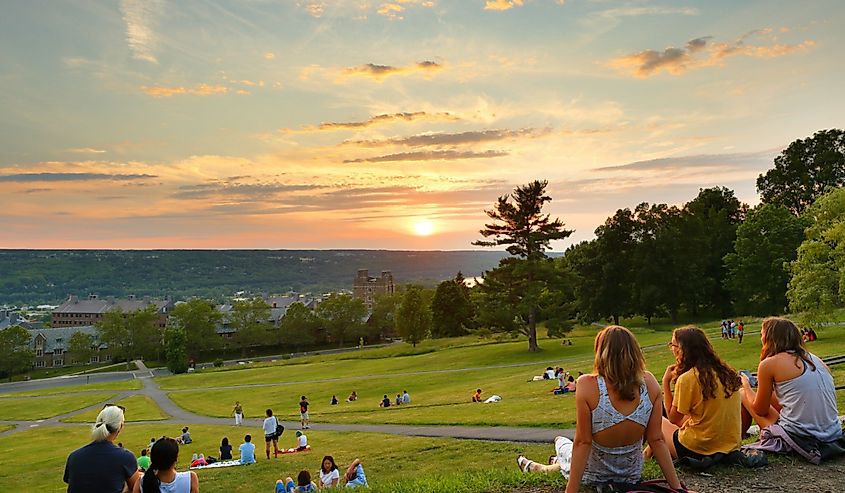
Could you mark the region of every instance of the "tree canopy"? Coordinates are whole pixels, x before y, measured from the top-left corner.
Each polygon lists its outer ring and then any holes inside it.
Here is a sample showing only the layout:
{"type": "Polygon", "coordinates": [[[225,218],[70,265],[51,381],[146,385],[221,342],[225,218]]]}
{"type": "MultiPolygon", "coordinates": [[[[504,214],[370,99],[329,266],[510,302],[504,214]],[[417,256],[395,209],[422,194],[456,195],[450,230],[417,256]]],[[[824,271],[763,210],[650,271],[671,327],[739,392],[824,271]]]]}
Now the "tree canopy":
{"type": "Polygon", "coordinates": [[[774,168],[757,178],[757,188],[763,202],[784,206],[797,216],[816,199],[830,189],[845,186],[845,131],[839,129],[819,130],[811,137],[794,141],[774,160],[774,168]]]}
{"type": "Polygon", "coordinates": [[[425,303],[421,288],[417,286],[409,286],[405,293],[399,306],[396,312],[396,325],[397,331],[406,342],[410,342],[414,346],[419,342],[427,337],[430,333],[432,317],[430,307],[425,303]]]}
{"type": "Polygon", "coordinates": [[[32,361],[35,355],[34,351],[29,346],[31,339],[29,332],[21,326],[13,326],[0,331],[0,375],[7,376],[10,380],[14,374],[21,373],[29,369],[33,365],[32,361]]]}

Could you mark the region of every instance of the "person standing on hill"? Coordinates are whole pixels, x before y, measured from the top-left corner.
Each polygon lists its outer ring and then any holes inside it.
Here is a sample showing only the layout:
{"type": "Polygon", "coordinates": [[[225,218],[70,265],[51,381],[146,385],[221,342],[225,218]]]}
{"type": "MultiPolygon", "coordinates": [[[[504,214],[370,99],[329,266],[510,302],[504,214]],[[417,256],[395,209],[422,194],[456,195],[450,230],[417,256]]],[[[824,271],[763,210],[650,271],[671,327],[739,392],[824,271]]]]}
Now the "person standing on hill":
{"type": "Polygon", "coordinates": [[[278,422],[271,409],[266,409],[266,417],[263,423],[263,429],[265,437],[265,450],[267,459],[270,459],[270,444],[272,441],[274,452],[274,454],[278,455],[278,437],[277,431],[278,422]]]}
{"type": "Polygon", "coordinates": [[[302,395],[299,404],[301,420],[301,429],[310,429],[310,424],[308,411],[309,403],[306,396],[302,395]]]}
{"type": "Polygon", "coordinates": [[[739,341],[737,341],[741,344],[743,339],[744,333],[744,322],[740,321],[737,327],[737,333],[739,341]]]}
{"type": "Polygon", "coordinates": [[[242,422],[244,416],[242,406],[237,400],[233,409],[233,413],[235,421],[235,425],[239,426],[242,422]]]}

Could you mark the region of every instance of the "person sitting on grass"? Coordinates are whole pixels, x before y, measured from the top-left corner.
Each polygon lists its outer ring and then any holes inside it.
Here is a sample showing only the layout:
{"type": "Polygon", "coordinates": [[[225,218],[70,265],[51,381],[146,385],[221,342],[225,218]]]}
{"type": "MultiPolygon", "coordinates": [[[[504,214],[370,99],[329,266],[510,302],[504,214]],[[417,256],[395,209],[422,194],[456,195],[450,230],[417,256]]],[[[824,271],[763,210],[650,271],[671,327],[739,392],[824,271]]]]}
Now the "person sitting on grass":
{"type": "Polygon", "coordinates": [[[187,426],[182,429],[182,433],[180,439],[181,443],[184,444],[188,444],[192,443],[192,440],[189,432],[189,428],[187,426]]]}
{"type": "Polygon", "coordinates": [[[357,400],[358,398],[356,391],[352,391],[352,392],[347,399],[347,402],[353,402],[357,400]]]}
{"type": "Polygon", "coordinates": [[[295,435],[296,435],[297,439],[297,446],[296,451],[302,451],[308,449],[307,436],[300,431],[297,431],[295,435]]]}
{"type": "Polygon", "coordinates": [[[344,477],[346,482],[345,487],[347,488],[368,487],[366,476],[360,460],[356,458],[348,467],[344,477]]]}
{"type": "Polygon", "coordinates": [[[760,440],[746,448],[779,453],[795,452],[810,462],[816,464],[829,457],[845,453],[845,439],[838,415],[834,382],[829,368],[815,355],[807,351],[800,332],[792,321],[782,318],[773,317],[763,320],[761,328],[762,351],[757,374],[758,387],[755,393],[746,375],[742,376],[743,429],[745,433],[753,418],[761,429],[760,440]]]}
{"type": "Polygon", "coordinates": [[[337,395],[333,395],[330,402],[330,405],[336,405],[338,404],[338,400],[336,396],[337,395]]]}
{"type": "Polygon", "coordinates": [[[321,463],[320,474],[320,488],[333,488],[338,486],[340,477],[337,466],[332,456],[328,455],[323,458],[321,463]]]}
{"type": "Polygon", "coordinates": [[[197,475],[194,471],[176,472],[176,464],[178,459],[179,445],[174,438],[163,437],[156,442],[151,451],[151,466],[144,474],[141,480],[135,483],[132,493],[198,493],[199,489],[197,475]]]}
{"type": "Polygon", "coordinates": [[[477,403],[483,402],[482,395],[482,389],[478,388],[472,397],[472,402],[477,403]]]}
{"type": "Polygon", "coordinates": [[[244,438],[244,443],[240,445],[239,449],[240,455],[240,460],[241,464],[252,464],[256,462],[255,455],[255,445],[251,441],[252,437],[248,433],[244,438]]]}
{"type": "Polygon", "coordinates": [[[232,447],[229,443],[228,437],[222,437],[221,445],[219,449],[220,453],[220,460],[232,460],[232,447]]]}
{"type": "Polygon", "coordinates": [[[391,402],[388,396],[385,394],[383,397],[383,398],[379,405],[380,407],[384,407],[385,408],[390,407],[391,403],[391,402]]]}
{"type": "Polygon", "coordinates": [[[395,403],[395,405],[399,406],[400,405],[403,403],[401,394],[398,393],[396,396],[395,403]]]}
{"type": "Polygon", "coordinates": [[[675,358],[675,364],[668,366],[663,377],[664,406],[667,416],[663,418],[663,432],[666,443],[673,458],[697,461],[713,459],[715,454],[727,454],[739,450],[741,443],[741,395],[738,391],[742,385],[738,372],[718,356],[706,335],[699,327],[687,326],[674,330],[669,346],[675,358]],[[673,382],[675,387],[673,392],[671,386],[673,382]]]}
{"type": "Polygon", "coordinates": [[[137,459],[137,463],[138,465],[139,471],[144,472],[149,468],[150,464],[150,458],[148,455],[148,449],[144,448],[141,452],[140,455],[137,459]]]}
{"type": "Polygon", "coordinates": [[[568,480],[565,492],[576,493],[582,482],[596,484],[613,483],[624,488],[633,486],[641,481],[643,465],[642,442],[646,438],[670,487],[682,489],[661,429],[662,412],[661,389],[653,375],[645,370],[645,360],[638,342],[629,330],[620,326],[609,326],[598,333],[594,345],[594,373],[580,377],[577,382],[576,405],[576,426],[574,442],[561,436],[555,438],[556,455],[551,465],[539,464],[519,455],[517,463],[523,472],[562,473],[568,480]]]}
{"type": "Polygon", "coordinates": [[[309,493],[317,491],[317,486],[311,479],[310,473],[306,470],[303,470],[298,473],[296,484],[291,477],[287,477],[284,481],[280,480],[276,481],[275,490],[276,493],[309,493]]]}
{"type": "Polygon", "coordinates": [[[123,407],[115,404],[106,404],[98,415],[91,429],[91,442],[71,453],[67,459],[63,479],[68,484],[67,493],[82,493],[93,491],[111,493],[122,493],[127,486],[130,491],[138,481],[140,476],[137,460],[132,453],[115,445],[115,440],[124,428],[125,418],[123,407]]]}

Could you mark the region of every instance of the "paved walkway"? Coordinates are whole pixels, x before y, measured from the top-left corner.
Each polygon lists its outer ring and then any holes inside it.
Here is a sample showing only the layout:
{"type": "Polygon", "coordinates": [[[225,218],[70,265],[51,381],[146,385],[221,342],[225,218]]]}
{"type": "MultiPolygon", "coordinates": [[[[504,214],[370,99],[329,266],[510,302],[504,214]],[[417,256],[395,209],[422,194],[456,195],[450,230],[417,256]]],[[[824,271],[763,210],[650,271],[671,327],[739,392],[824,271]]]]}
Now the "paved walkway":
{"type": "MultiPolygon", "coordinates": [[[[365,432],[412,436],[437,437],[497,441],[525,442],[530,443],[550,443],[555,436],[562,435],[572,438],[575,430],[567,429],[505,427],[433,426],[347,424],[311,424],[311,429],[316,430],[347,432],[365,432]]],[[[4,436],[39,427],[78,427],[91,425],[82,423],[65,423],[60,420],[100,408],[106,403],[134,395],[144,395],[150,397],[170,418],[165,420],[132,422],[127,425],[142,424],[155,424],[180,426],[191,425],[233,425],[233,418],[219,418],[199,415],[189,412],[175,404],[150,376],[139,371],[139,378],[143,384],[142,389],[122,392],[106,401],[100,402],[82,409],[47,419],[34,421],[4,421],[0,420],[0,424],[10,424],[16,427],[0,434],[4,436]]],[[[260,428],[263,421],[261,418],[244,419],[244,426],[260,428]]],[[[281,422],[287,429],[295,429],[299,427],[299,422],[281,422]]]]}

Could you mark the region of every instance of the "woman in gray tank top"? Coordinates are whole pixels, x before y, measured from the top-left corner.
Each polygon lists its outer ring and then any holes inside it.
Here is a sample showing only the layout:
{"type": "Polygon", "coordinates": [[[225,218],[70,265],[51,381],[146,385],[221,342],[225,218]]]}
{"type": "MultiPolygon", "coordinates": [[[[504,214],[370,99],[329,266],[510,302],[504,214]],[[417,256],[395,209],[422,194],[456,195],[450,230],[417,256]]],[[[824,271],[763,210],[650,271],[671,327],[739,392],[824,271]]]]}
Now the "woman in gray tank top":
{"type": "Polygon", "coordinates": [[[815,439],[820,442],[829,442],[840,439],[843,433],[838,416],[834,382],[829,368],[815,355],[807,351],[800,332],[793,322],[786,319],[773,317],[763,321],[761,331],[763,345],[758,373],[758,388],[756,393],[751,387],[747,378],[743,375],[743,430],[747,430],[752,418],[763,429],[777,424],[791,436],[815,439]]]}

